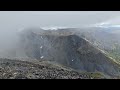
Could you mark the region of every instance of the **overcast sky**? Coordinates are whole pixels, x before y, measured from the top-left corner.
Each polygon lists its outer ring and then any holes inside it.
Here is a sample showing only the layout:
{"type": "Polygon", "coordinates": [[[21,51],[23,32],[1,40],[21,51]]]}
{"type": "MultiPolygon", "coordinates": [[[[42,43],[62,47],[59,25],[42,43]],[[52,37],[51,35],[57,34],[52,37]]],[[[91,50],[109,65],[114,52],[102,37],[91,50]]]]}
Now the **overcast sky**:
{"type": "Polygon", "coordinates": [[[22,27],[29,27],[36,26],[40,27],[43,26],[41,27],[45,26],[43,27],[52,26],[73,26],[77,25],[80,26],[84,25],[97,23],[106,21],[107,20],[113,19],[119,16],[120,16],[120,11],[0,11],[0,29],[9,29],[14,28],[18,29],[22,27]]]}
{"type": "MultiPolygon", "coordinates": [[[[84,25],[94,24],[99,23],[110,20],[112,21],[115,20],[113,19],[120,16],[120,11],[0,11],[0,36],[3,36],[11,33],[11,36],[13,32],[18,30],[22,28],[31,27],[43,27],[56,26],[71,27],[75,26],[76,27],[80,27],[84,25]]],[[[115,19],[118,23],[120,20],[120,19],[116,18],[118,19],[115,19]]]]}

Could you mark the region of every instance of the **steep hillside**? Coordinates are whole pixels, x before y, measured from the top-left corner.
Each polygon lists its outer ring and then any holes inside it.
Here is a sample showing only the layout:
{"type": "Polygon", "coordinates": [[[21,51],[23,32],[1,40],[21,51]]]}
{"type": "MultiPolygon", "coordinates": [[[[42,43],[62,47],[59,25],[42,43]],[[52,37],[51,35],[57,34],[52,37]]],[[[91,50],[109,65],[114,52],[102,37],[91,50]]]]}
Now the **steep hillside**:
{"type": "Polygon", "coordinates": [[[120,56],[119,58],[120,54],[120,35],[119,30],[120,32],[120,27],[105,27],[107,28],[101,27],[88,27],[90,28],[85,28],[81,30],[82,29],[76,29],[76,34],[87,39],[87,41],[88,39],[90,43],[91,42],[94,46],[103,50],[109,55],[107,56],[110,56],[115,59],[116,59],[117,62],[120,62],[120,56]]]}
{"type": "Polygon", "coordinates": [[[114,76],[119,76],[120,74],[120,68],[119,64],[116,63],[104,53],[100,50],[96,48],[88,41],[77,35],[73,32],[71,32],[68,30],[59,30],[55,31],[43,30],[37,30],[33,29],[35,30],[27,30],[22,32],[20,36],[20,41],[19,46],[20,44],[20,49],[27,57],[35,59],[40,60],[40,59],[58,63],[65,66],[72,68],[79,71],[96,72],[101,72],[107,75],[114,76]]]}

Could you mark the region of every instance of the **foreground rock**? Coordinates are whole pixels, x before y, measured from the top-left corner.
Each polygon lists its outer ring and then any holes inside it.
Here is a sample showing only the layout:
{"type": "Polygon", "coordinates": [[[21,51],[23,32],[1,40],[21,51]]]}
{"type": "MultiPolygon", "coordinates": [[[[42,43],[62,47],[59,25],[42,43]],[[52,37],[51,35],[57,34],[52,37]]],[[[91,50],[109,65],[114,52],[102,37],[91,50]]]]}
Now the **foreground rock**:
{"type": "Polygon", "coordinates": [[[0,79],[95,79],[106,78],[106,77],[99,73],[80,73],[73,70],[69,70],[62,67],[53,65],[48,63],[42,62],[41,62],[38,64],[32,63],[34,62],[20,61],[16,60],[4,59],[0,59],[0,79]]]}

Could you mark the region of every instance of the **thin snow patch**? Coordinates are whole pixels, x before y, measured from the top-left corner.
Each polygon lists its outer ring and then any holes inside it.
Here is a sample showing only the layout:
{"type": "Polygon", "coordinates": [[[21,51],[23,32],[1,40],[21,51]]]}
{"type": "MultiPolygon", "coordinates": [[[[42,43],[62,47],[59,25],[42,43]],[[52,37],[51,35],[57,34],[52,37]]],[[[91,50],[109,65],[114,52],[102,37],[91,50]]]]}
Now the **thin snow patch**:
{"type": "Polygon", "coordinates": [[[49,27],[42,27],[42,29],[47,30],[53,30],[64,29],[68,27],[62,27],[56,26],[53,26],[49,27]]]}
{"type": "Polygon", "coordinates": [[[41,38],[43,39],[42,35],[41,38]]]}
{"type": "Polygon", "coordinates": [[[40,57],[41,59],[45,57],[43,56],[40,57]]]}
{"type": "Polygon", "coordinates": [[[43,47],[44,46],[39,47],[42,49],[43,47]]]}

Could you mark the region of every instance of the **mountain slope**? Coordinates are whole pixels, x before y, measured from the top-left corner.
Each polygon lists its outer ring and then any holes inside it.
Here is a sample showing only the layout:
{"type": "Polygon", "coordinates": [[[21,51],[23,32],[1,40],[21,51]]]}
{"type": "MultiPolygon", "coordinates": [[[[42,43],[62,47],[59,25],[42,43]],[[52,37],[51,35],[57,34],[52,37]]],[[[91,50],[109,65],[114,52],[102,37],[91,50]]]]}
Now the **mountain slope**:
{"type": "Polygon", "coordinates": [[[110,56],[115,59],[116,59],[117,62],[120,62],[119,55],[120,57],[120,32],[119,34],[120,30],[120,27],[114,27],[110,26],[106,28],[102,27],[93,27],[85,28],[81,31],[80,29],[77,30],[81,32],[80,33],[78,32],[77,31],[77,35],[81,36],[85,38],[91,42],[94,46],[103,50],[110,56]]]}
{"type": "MultiPolygon", "coordinates": [[[[20,41],[19,46],[20,44],[20,50],[22,50],[22,53],[25,53],[27,57],[34,59],[41,60],[45,60],[57,63],[74,69],[78,71],[91,72],[101,72],[107,75],[112,76],[119,76],[120,74],[120,65],[115,62],[99,49],[98,49],[91,44],[90,42],[83,38],[75,34],[74,31],[74,29],[69,31],[69,29],[67,30],[68,29],[52,30],[53,31],[45,30],[38,30],[32,29],[34,30],[27,30],[21,33],[20,37],[20,41]],[[69,32],[72,30],[73,32],[69,32]]],[[[19,52],[19,47],[18,50],[19,52]]]]}

